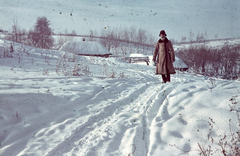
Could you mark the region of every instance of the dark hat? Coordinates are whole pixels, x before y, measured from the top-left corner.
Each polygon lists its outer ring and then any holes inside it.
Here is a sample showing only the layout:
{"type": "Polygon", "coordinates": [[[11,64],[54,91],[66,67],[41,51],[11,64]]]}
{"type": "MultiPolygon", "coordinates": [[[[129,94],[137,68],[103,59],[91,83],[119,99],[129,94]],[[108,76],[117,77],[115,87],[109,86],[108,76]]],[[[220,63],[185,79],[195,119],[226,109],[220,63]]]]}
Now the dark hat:
{"type": "Polygon", "coordinates": [[[161,30],[159,36],[162,34],[166,36],[167,36],[167,35],[164,30],[161,30]]]}

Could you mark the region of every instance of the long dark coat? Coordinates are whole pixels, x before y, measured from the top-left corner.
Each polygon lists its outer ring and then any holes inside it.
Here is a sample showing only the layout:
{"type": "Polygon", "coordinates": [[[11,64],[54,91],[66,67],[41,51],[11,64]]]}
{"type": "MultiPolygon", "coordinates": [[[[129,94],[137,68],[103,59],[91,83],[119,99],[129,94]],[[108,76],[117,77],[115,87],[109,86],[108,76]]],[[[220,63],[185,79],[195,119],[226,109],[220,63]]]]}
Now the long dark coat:
{"type": "Polygon", "coordinates": [[[159,40],[156,44],[153,56],[153,61],[155,62],[157,58],[156,73],[157,74],[174,74],[176,73],[174,68],[173,63],[175,60],[175,55],[171,41],[169,41],[166,37],[164,41],[160,39],[159,40]]]}

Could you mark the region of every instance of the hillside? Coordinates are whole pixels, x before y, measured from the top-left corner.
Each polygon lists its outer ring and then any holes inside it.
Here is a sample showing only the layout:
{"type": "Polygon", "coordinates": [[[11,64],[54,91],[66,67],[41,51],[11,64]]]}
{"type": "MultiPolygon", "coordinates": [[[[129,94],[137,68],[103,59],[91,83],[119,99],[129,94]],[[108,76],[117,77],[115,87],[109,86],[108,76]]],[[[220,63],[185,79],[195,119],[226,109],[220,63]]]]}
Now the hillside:
{"type": "MultiPolygon", "coordinates": [[[[235,134],[239,129],[236,111],[240,111],[239,95],[240,81],[236,80],[232,81],[207,77],[186,72],[178,72],[172,76],[170,83],[162,84],[160,76],[154,74],[155,67],[150,65],[130,64],[116,58],[103,58],[84,56],[79,56],[55,50],[47,50],[30,47],[15,43],[14,51],[11,57],[0,57],[0,121],[0,155],[43,155],[47,156],[72,155],[80,155],[89,156],[98,155],[117,156],[127,155],[135,156],[146,155],[150,156],[157,155],[197,155],[201,152],[199,146],[206,148],[211,145],[213,155],[222,155],[218,142],[226,133],[226,141],[234,145],[231,132],[235,134]],[[211,136],[214,140],[213,144],[208,138],[209,129],[211,129],[211,136]],[[229,123],[231,127],[230,132],[229,123]]],[[[0,39],[0,47],[7,47],[10,42],[0,39]]],[[[1,53],[4,48],[0,48],[1,53]]]]}

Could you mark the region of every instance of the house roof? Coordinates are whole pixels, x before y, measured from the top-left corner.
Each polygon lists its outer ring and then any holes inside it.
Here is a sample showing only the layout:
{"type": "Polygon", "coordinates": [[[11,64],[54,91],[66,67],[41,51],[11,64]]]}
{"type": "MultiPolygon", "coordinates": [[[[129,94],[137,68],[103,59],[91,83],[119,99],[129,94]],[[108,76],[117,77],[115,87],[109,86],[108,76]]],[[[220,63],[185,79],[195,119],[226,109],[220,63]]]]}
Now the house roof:
{"type": "Polygon", "coordinates": [[[146,55],[142,54],[131,53],[131,54],[126,55],[126,57],[148,57],[146,55]]]}
{"type": "Polygon", "coordinates": [[[59,50],[62,51],[73,53],[80,55],[102,55],[111,54],[107,49],[107,48],[103,46],[103,45],[98,42],[90,41],[68,41],[61,46],[59,50]]]}
{"type": "Polygon", "coordinates": [[[175,57],[175,62],[173,64],[174,68],[188,68],[188,66],[184,63],[182,59],[176,56],[175,57]]]}

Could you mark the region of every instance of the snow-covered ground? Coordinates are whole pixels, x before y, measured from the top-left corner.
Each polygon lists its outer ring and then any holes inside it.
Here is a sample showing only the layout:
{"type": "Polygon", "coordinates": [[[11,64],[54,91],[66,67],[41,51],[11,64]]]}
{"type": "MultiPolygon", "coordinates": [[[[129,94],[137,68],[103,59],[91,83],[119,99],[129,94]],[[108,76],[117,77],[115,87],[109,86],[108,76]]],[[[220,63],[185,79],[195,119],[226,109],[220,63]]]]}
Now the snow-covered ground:
{"type": "MultiPolygon", "coordinates": [[[[0,58],[0,155],[6,156],[11,155],[26,156],[31,155],[44,156],[98,156],[163,156],[184,154],[197,155],[200,151],[198,143],[203,146],[208,139],[209,123],[212,119],[215,123],[212,133],[213,140],[220,140],[223,134],[230,136],[229,119],[231,119],[233,132],[239,129],[236,113],[231,110],[230,106],[234,105],[239,111],[240,84],[239,80],[232,81],[207,77],[186,72],[179,72],[171,76],[171,83],[162,84],[160,76],[154,74],[155,67],[139,64],[129,64],[117,58],[102,58],[77,56],[76,60],[89,67],[89,73],[82,76],[63,75],[56,71],[59,67],[59,62],[63,57],[64,52],[39,49],[25,46],[18,44],[14,44],[14,58],[0,58]]],[[[212,145],[213,155],[220,155],[220,149],[215,141],[212,145]]],[[[0,48],[9,45],[8,41],[0,40],[0,48]]]]}

